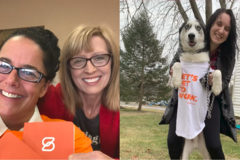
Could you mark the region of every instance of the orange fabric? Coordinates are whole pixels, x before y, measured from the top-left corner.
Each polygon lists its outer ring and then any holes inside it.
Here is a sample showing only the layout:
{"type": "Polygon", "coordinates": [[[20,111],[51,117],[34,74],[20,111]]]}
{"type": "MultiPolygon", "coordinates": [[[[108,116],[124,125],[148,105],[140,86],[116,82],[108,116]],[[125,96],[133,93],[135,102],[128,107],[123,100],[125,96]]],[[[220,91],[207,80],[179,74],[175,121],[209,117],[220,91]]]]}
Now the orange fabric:
{"type": "Polygon", "coordinates": [[[75,153],[74,140],[74,126],[72,122],[62,121],[58,121],[60,122],[39,122],[25,123],[24,126],[23,136],[22,141],[32,149],[39,155],[45,159],[67,159],[69,155],[75,153]]]}
{"type": "Polygon", "coordinates": [[[23,134],[23,132],[18,131],[14,131],[8,130],[0,137],[1,139],[5,134],[9,132],[13,134],[18,138],[21,140],[22,140],[23,134]]]}
{"type": "Polygon", "coordinates": [[[42,158],[28,146],[20,140],[10,132],[6,132],[2,138],[0,140],[0,159],[44,159],[42,158]]]}
{"type": "MultiPolygon", "coordinates": [[[[91,141],[79,128],[74,125],[75,127],[75,153],[85,153],[93,151],[91,145],[91,141]]],[[[55,119],[51,119],[46,116],[42,115],[41,116],[44,122],[52,122],[63,121],[65,120],[55,119]]]]}
{"type": "MultiPolygon", "coordinates": [[[[79,128],[74,125],[75,127],[75,153],[85,153],[93,151],[91,145],[91,141],[79,128]]],[[[63,121],[65,120],[55,119],[51,119],[46,116],[42,115],[41,116],[42,120],[45,122],[58,122],[63,121]]],[[[22,140],[23,134],[23,132],[19,131],[15,131],[7,130],[3,135],[7,133],[7,132],[11,132],[12,133],[17,137],[22,140]]]]}

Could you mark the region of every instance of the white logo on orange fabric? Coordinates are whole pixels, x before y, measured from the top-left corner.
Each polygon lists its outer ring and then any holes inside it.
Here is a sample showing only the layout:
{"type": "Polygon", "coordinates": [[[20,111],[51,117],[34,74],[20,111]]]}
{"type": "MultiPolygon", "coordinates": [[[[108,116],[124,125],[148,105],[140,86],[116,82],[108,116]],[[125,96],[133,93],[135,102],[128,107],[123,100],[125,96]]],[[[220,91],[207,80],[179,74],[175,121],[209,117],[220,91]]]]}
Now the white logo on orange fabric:
{"type": "Polygon", "coordinates": [[[50,152],[54,150],[55,148],[55,144],[53,143],[55,139],[54,137],[46,137],[44,138],[43,138],[42,142],[43,146],[42,151],[45,151],[50,152]],[[52,146],[52,148],[48,149],[50,148],[46,149],[46,148],[50,146],[51,144],[52,146]],[[45,145],[45,142],[43,141],[48,140],[48,141],[45,145]]]}

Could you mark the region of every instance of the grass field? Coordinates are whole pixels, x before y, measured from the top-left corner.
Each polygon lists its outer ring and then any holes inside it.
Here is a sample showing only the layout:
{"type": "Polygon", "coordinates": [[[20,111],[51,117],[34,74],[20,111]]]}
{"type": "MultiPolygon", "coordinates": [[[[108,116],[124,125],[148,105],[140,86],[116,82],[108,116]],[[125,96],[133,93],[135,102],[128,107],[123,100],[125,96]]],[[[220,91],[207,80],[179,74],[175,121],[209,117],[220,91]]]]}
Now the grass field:
{"type": "MultiPolygon", "coordinates": [[[[168,125],[158,125],[161,119],[163,112],[159,111],[154,112],[147,110],[140,111],[136,111],[136,109],[128,109],[124,108],[126,109],[121,109],[120,120],[120,159],[170,159],[168,155],[167,142],[168,125]]],[[[227,159],[240,159],[240,143],[236,143],[231,140],[228,136],[221,135],[221,140],[226,160],[227,159]]],[[[190,159],[202,159],[201,155],[196,151],[190,155],[190,159]]],[[[238,131],[238,142],[240,139],[240,131],[238,131]]]]}

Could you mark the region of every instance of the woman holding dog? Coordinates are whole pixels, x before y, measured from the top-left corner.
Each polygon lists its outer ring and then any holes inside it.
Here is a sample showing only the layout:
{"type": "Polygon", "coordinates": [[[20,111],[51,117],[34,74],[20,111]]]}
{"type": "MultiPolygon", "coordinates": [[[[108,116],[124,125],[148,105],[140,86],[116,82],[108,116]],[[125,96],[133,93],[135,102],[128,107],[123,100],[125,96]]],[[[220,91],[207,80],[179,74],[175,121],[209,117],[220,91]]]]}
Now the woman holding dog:
{"type": "MultiPolygon", "coordinates": [[[[211,111],[211,117],[209,120],[206,116],[205,123],[205,127],[203,130],[203,132],[207,149],[212,159],[225,159],[221,144],[220,137],[220,133],[224,134],[232,138],[237,143],[237,137],[236,126],[232,102],[229,91],[229,84],[232,74],[235,63],[235,58],[237,46],[236,43],[237,36],[236,29],[236,21],[234,16],[232,10],[228,9],[217,9],[209,19],[206,26],[206,41],[210,56],[210,65],[213,70],[217,69],[221,71],[222,75],[222,91],[219,95],[214,98],[213,107],[211,111]]],[[[175,132],[176,128],[176,121],[178,102],[177,90],[173,89],[173,94],[170,102],[161,120],[160,124],[169,124],[168,143],[169,154],[171,159],[180,159],[183,149],[184,142],[184,138],[177,136],[175,132]]],[[[209,77],[206,75],[200,80],[205,87],[207,80],[211,88],[212,82],[212,74],[209,74],[209,77]]],[[[174,57],[170,65],[170,69],[174,63],[179,61],[179,57],[178,52],[174,57]]],[[[172,68],[169,73],[172,75],[172,68]]]]}
{"type": "Polygon", "coordinates": [[[94,152],[83,154],[77,154],[73,155],[68,159],[104,159],[119,158],[119,111],[120,107],[119,100],[119,49],[112,32],[110,29],[104,26],[92,26],[82,25],[73,30],[67,39],[63,47],[60,59],[60,83],[55,86],[51,85],[43,98],[38,101],[39,112],[53,118],[57,118],[72,121],[92,140],[92,145],[94,152]]]}

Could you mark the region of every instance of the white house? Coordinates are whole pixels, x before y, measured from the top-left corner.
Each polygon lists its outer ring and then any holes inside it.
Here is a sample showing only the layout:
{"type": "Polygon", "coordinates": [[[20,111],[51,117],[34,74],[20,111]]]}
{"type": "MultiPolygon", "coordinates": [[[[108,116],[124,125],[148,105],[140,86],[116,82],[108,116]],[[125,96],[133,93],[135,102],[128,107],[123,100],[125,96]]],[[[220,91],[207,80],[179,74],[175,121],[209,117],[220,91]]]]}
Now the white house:
{"type": "Polygon", "coordinates": [[[233,82],[232,93],[232,97],[234,112],[236,117],[240,117],[240,57],[237,61],[235,68],[235,72],[233,76],[233,82]]]}
{"type": "MultiPolygon", "coordinates": [[[[234,71],[233,75],[232,79],[233,77],[233,81],[232,98],[233,104],[235,116],[240,118],[240,56],[238,57],[236,57],[236,62],[234,71]]],[[[240,48],[240,36],[239,38],[240,32],[239,33],[240,23],[240,19],[238,18],[238,42],[237,42],[239,50],[240,48]]],[[[238,16],[239,17],[240,17],[240,13],[239,11],[238,16]]]]}

